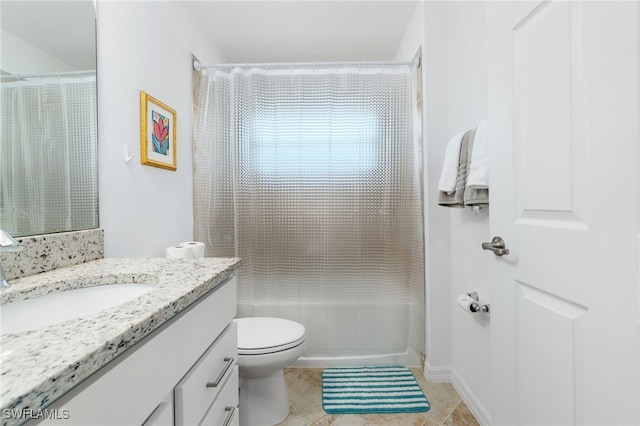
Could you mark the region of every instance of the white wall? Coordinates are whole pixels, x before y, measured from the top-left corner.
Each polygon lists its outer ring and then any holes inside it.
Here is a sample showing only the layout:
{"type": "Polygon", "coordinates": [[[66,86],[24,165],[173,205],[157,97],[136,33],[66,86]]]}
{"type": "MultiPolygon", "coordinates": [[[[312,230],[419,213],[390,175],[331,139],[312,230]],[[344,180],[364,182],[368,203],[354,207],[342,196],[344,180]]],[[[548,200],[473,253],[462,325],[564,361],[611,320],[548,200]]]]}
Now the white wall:
{"type": "MultiPolygon", "coordinates": [[[[447,64],[448,86],[448,136],[475,127],[487,116],[487,87],[486,4],[482,2],[447,2],[447,33],[448,59],[447,64]]],[[[484,314],[470,314],[455,306],[451,313],[452,357],[452,382],[481,423],[490,423],[490,416],[485,408],[491,406],[491,370],[490,317],[484,314]]],[[[490,303],[489,263],[494,257],[481,249],[481,243],[489,240],[489,209],[482,209],[479,215],[474,215],[470,208],[460,209],[450,209],[451,265],[451,298],[452,302],[459,294],[475,291],[479,294],[481,303],[490,303]]]]}
{"type": "Polygon", "coordinates": [[[98,1],[98,80],[100,211],[100,225],[105,231],[105,257],[163,257],[165,247],[193,238],[192,152],[192,76],[191,51],[205,64],[222,60],[215,47],[199,30],[199,23],[184,12],[184,5],[179,2],[150,2],[98,1]],[[177,172],[140,165],[140,152],[139,91],[144,91],[177,111],[177,172]],[[123,162],[123,148],[126,144],[134,158],[128,163],[123,162]]]}
{"type": "Polygon", "coordinates": [[[437,207],[437,184],[439,177],[441,162],[446,146],[447,121],[446,28],[444,3],[421,2],[417,6],[402,40],[396,49],[395,60],[407,60],[412,58],[418,49],[422,48],[423,110],[423,158],[425,197],[425,235],[427,244],[425,250],[426,296],[426,330],[425,351],[427,368],[426,375],[433,382],[451,380],[451,318],[450,294],[449,213],[437,207]]]}
{"type": "Polygon", "coordinates": [[[448,127],[447,104],[448,100],[447,69],[446,65],[448,60],[446,2],[425,2],[424,13],[425,34],[423,55],[425,72],[424,93],[424,103],[426,115],[425,132],[427,148],[426,152],[427,160],[425,177],[426,199],[428,222],[429,254],[431,267],[429,281],[427,308],[429,331],[429,351],[426,362],[426,373],[431,381],[449,381],[451,362],[451,310],[452,306],[451,295],[449,211],[437,205],[438,185],[444,154],[449,136],[448,127]]]}
{"type": "Polygon", "coordinates": [[[424,143],[425,166],[427,255],[427,340],[425,373],[431,382],[452,382],[479,420],[484,423],[490,423],[490,416],[485,407],[490,406],[491,361],[489,319],[486,315],[471,315],[458,308],[454,301],[458,294],[477,290],[483,303],[490,303],[488,262],[492,259],[480,248],[481,242],[489,240],[488,209],[483,209],[477,217],[470,209],[451,209],[437,205],[438,183],[447,142],[451,136],[463,130],[476,127],[487,115],[487,80],[485,2],[426,2],[419,4],[396,53],[396,59],[409,59],[422,44],[423,61],[424,143]]]}
{"type": "Polygon", "coordinates": [[[423,156],[425,199],[425,235],[427,244],[425,248],[426,298],[426,374],[432,382],[450,381],[451,374],[450,277],[450,258],[449,213],[437,207],[437,184],[439,177],[441,161],[446,147],[447,123],[447,88],[446,65],[447,52],[446,39],[446,10],[444,2],[421,2],[417,6],[402,40],[396,49],[395,60],[406,60],[412,58],[418,48],[422,48],[423,110],[423,156]]]}

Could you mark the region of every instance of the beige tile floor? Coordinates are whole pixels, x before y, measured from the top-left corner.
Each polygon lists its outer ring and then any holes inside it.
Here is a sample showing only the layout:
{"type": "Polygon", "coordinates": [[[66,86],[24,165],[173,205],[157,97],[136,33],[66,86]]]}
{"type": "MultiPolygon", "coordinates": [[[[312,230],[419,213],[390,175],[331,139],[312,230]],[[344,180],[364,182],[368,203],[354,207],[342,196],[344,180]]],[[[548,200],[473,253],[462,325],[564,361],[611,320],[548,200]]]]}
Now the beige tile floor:
{"type": "Polygon", "coordinates": [[[397,414],[347,415],[331,415],[324,412],[321,399],[322,379],[321,380],[322,369],[304,368],[290,368],[285,370],[285,377],[289,394],[290,408],[290,414],[279,426],[323,426],[327,425],[342,426],[380,425],[433,426],[437,425],[458,426],[477,426],[477,422],[454,388],[449,384],[432,384],[427,381],[419,368],[412,368],[413,373],[430,403],[431,408],[427,413],[397,414]]]}

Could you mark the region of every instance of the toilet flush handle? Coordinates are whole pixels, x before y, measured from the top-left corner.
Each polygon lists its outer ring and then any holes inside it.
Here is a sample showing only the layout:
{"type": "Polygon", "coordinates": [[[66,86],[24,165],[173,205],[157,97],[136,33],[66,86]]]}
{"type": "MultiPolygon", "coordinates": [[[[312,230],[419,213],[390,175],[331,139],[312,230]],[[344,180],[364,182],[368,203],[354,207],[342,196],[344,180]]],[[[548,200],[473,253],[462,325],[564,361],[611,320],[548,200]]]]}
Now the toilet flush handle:
{"type": "Polygon", "coordinates": [[[223,358],[226,363],[224,367],[218,377],[212,382],[207,382],[205,387],[209,388],[213,387],[214,388],[218,386],[221,382],[226,373],[233,364],[235,360],[233,359],[235,358],[223,358]]]}

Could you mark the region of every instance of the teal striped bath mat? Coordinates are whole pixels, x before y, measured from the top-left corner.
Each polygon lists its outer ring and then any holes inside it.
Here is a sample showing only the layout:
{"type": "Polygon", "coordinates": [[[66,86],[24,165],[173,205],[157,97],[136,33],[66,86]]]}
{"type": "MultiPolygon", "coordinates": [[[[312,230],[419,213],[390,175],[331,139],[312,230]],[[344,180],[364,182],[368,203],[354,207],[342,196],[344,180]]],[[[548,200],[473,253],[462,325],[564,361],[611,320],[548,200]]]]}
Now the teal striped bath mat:
{"type": "Polygon", "coordinates": [[[322,387],[323,409],[329,414],[362,414],[385,413],[405,413],[424,412],[430,409],[429,403],[412,373],[407,367],[357,367],[355,368],[333,368],[325,369],[322,374],[322,387]]]}

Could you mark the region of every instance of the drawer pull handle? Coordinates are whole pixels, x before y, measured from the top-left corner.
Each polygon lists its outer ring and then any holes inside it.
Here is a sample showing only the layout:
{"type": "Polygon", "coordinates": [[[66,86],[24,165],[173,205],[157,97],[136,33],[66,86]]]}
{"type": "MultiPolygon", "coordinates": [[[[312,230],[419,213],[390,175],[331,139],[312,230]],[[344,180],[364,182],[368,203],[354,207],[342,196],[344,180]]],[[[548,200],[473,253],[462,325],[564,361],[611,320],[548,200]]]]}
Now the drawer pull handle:
{"type": "Polygon", "coordinates": [[[233,364],[234,362],[234,358],[223,358],[226,363],[223,369],[219,375],[214,382],[207,382],[206,385],[207,388],[214,388],[218,386],[222,380],[226,373],[233,364]]]}
{"type": "Polygon", "coordinates": [[[225,407],[225,412],[227,412],[227,414],[224,421],[223,426],[228,426],[231,422],[234,416],[237,407],[235,406],[228,406],[230,407],[225,407]]]}

